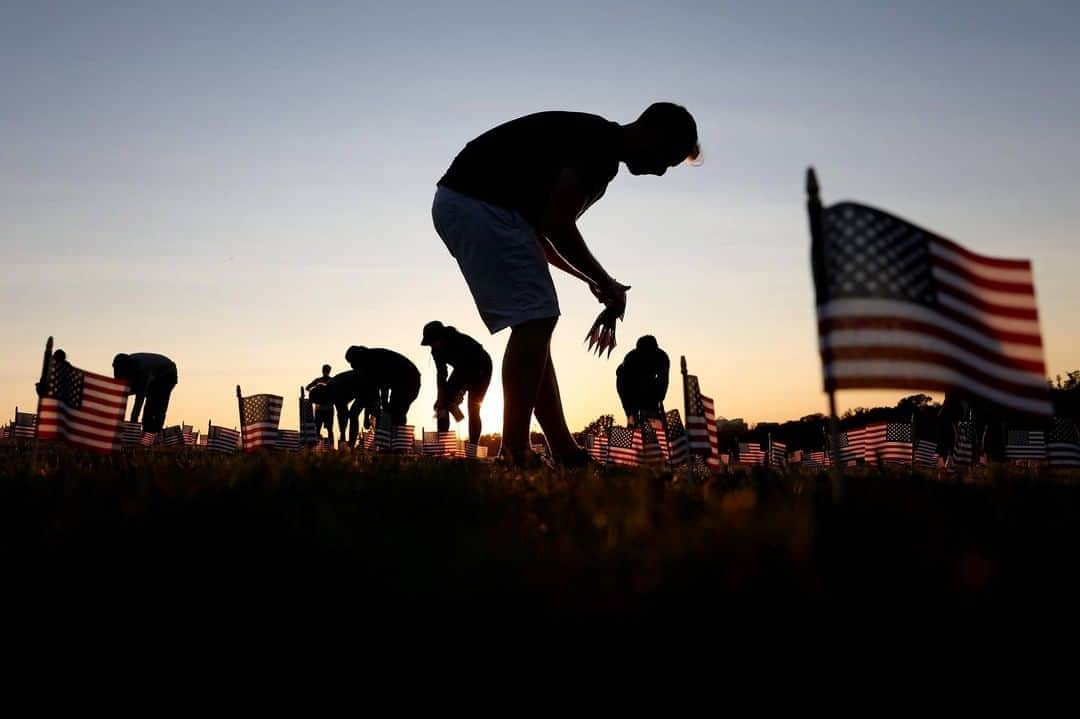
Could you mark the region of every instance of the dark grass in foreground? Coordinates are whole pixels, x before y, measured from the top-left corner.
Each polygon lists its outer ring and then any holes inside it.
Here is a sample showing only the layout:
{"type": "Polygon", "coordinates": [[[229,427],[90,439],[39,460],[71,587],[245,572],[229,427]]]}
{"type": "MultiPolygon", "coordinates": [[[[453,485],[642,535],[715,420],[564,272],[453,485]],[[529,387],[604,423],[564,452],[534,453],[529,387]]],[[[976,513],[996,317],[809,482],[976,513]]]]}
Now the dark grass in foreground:
{"type": "Polygon", "coordinates": [[[1032,474],[1001,467],[959,479],[870,470],[848,473],[841,501],[834,502],[828,475],[805,472],[734,472],[698,485],[676,480],[668,473],[606,471],[514,473],[481,463],[370,458],[362,455],[277,455],[227,458],[201,453],[142,453],[108,459],[51,451],[34,473],[26,449],[0,448],[0,558],[6,583],[24,594],[147,606],[168,601],[194,608],[251,602],[351,607],[383,616],[556,618],[701,616],[728,607],[829,602],[867,606],[900,602],[969,604],[988,601],[1059,602],[1080,599],[1073,577],[1080,544],[1080,485],[1076,473],[1032,474]]]}

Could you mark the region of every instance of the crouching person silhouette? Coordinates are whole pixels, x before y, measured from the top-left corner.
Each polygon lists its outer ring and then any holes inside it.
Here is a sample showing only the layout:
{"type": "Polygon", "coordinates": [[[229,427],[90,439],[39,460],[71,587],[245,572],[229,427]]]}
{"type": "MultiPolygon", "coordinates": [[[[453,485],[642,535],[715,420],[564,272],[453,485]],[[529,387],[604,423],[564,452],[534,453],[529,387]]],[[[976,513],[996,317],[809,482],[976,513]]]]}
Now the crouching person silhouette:
{"type": "Polygon", "coordinates": [[[430,346],[437,371],[437,398],[434,407],[437,417],[437,428],[439,432],[448,432],[450,424],[449,412],[458,407],[468,393],[468,421],[469,443],[477,444],[482,432],[480,409],[490,383],[493,369],[491,357],[477,341],[452,327],[444,326],[441,322],[433,321],[424,325],[421,345],[430,346]],[[453,373],[447,376],[447,366],[453,367],[453,373]]]}
{"type": "Polygon", "coordinates": [[[616,386],[619,397],[630,424],[634,424],[639,420],[662,419],[664,415],[663,402],[667,393],[670,364],[668,355],[658,347],[655,337],[647,335],[638,339],[635,349],[628,352],[616,371],[616,386]]]}
{"type": "Polygon", "coordinates": [[[398,353],[384,348],[369,348],[362,346],[350,346],[346,353],[345,358],[352,368],[363,376],[364,380],[374,387],[379,399],[379,407],[388,411],[395,427],[405,425],[409,409],[419,394],[421,380],[419,370],[409,359],[398,353]]]}
{"type": "MultiPolygon", "coordinates": [[[[326,405],[336,410],[339,428],[339,444],[347,444],[351,447],[355,446],[360,426],[359,419],[361,412],[365,412],[364,428],[370,427],[372,419],[378,412],[378,397],[374,385],[360,372],[353,370],[347,370],[331,377],[323,388],[321,394],[326,405]]],[[[333,438],[332,415],[329,429],[329,437],[333,438]]]]}
{"type": "Polygon", "coordinates": [[[135,397],[130,422],[139,422],[142,413],[142,428],[144,432],[153,433],[159,432],[164,424],[171,394],[178,381],[177,368],[172,360],[160,354],[148,353],[116,354],[113,361],[114,377],[128,382],[135,397]]]}

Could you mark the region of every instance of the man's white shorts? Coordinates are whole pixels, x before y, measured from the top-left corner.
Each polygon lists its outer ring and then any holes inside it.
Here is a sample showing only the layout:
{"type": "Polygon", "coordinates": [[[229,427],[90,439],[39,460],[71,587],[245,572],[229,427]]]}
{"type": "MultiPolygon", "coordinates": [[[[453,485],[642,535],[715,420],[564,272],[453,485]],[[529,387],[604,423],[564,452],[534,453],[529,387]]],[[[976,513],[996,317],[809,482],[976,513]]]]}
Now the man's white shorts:
{"type": "Polygon", "coordinates": [[[461,269],[483,320],[492,334],[530,320],[558,317],[560,313],[556,293],[545,254],[534,229],[520,213],[489,204],[444,187],[438,187],[431,210],[435,228],[461,269]]]}

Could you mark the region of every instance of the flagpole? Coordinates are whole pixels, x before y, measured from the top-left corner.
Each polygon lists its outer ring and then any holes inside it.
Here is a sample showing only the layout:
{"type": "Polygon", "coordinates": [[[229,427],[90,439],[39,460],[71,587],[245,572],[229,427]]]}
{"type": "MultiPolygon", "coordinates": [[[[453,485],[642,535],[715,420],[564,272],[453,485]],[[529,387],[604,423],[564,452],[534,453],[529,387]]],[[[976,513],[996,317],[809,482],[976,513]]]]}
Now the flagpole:
{"type": "Polygon", "coordinates": [[[53,344],[53,336],[48,336],[44,352],[41,373],[38,386],[38,394],[37,413],[34,424],[34,436],[31,457],[31,470],[37,472],[37,465],[39,445],[39,438],[38,438],[40,423],[41,407],[41,400],[42,396],[46,390],[46,384],[51,367],[53,344]]]}
{"type": "MultiPolygon", "coordinates": [[[[815,280],[815,300],[819,303],[822,298],[822,288],[817,286],[818,279],[823,277],[824,245],[824,238],[822,222],[822,206],[820,198],[818,181],[813,166],[807,168],[806,179],[807,208],[812,241],[811,254],[813,273],[815,280]]],[[[838,503],[843,493],[843,474],[839,459],[839,434],[834,385],[826,376],[825,387],[829,400],[831,447],[833,463],[832,477],[833,481],[833,500],[838,503]]]]}
{"type": "Polygon", "coordinates": [[[241,435],[241,451],[246,452],[245,442],[243,432],[244,427],[243,414],[243,404],[240,384],[236,385],[236,394],[238,401],[238,408],[240,420],[241,435]]]}

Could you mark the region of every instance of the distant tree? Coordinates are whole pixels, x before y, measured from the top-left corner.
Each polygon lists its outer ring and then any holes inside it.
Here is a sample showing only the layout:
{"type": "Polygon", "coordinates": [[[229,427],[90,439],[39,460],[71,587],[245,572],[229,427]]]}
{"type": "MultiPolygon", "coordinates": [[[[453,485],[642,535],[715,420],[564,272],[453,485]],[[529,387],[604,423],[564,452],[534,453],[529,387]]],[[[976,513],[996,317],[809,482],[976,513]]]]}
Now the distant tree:
{"type": "Polygon", "coordinates": [[[902,412],[913,412],[936,404],[931,396],[924,394],[916,394],[902,398],[895,407],[902,412]]]}

